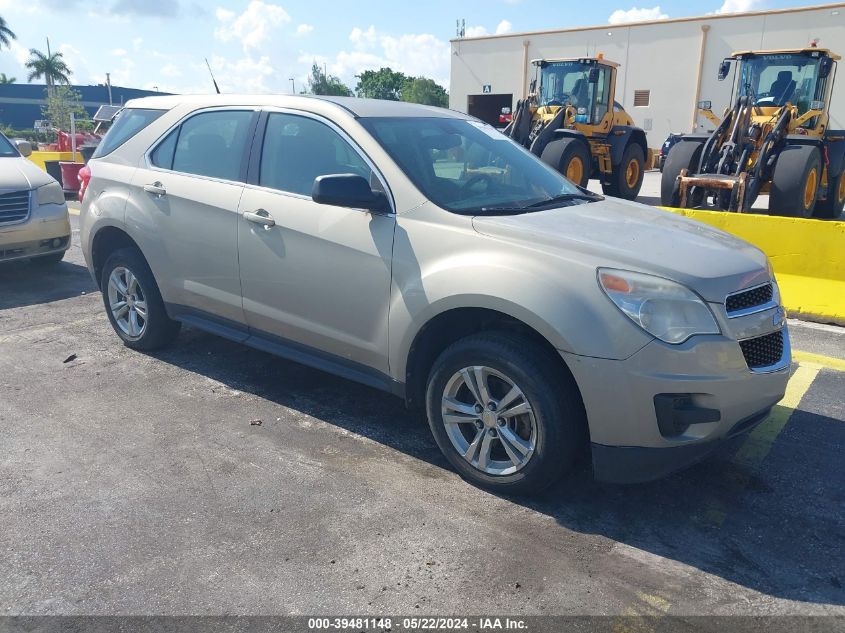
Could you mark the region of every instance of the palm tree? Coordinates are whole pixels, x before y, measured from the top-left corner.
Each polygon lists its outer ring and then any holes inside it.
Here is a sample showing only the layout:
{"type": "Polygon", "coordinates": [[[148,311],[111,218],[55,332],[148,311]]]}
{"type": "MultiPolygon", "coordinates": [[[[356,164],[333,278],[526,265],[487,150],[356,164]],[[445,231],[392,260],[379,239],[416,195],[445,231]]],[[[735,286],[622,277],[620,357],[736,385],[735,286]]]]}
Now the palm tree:
{"type": "Polygon", "coordinates": [[[14,77],[9,77],[4,73],[0,73],[0,85],[5,84],[12,84],[16,82],[16,78],[14,77]]]}
{"type": "Polygon", "coordinates": [[[2,46],[10,47],[10,40],[16,39],[16,35],[8,26],[4,18],[0,15],[0,48],[4,47],[2,46]]]}
{"type": "Polygon", "coordinates": [[[44,78],[49,92],[55,84],[70,84],[69,76],[73,73],[64,61],[62,52],[50,53],[49,40],[47,41],[47,55],[36,49],[30,49],[30,59],[25,63],[25,67],[30,70],[27,81],[31,83],[34,79],[44,78]]]}

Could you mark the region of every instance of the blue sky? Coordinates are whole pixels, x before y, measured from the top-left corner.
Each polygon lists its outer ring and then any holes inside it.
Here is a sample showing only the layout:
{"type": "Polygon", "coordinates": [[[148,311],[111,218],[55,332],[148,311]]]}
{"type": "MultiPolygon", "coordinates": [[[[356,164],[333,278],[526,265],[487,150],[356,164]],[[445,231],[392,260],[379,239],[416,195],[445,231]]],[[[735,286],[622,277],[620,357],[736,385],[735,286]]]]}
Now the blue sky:
{"type": "Polygon", "coordinates": [[[457,17],[466,20],[467,36],[696,15],[817,4],[812,0],[698,0],[650,2],[619,0],[567,3],[551,0],[495,0],[406,2],[394,0],[339,2],[304,0],[0,0],[0,13],[18,37],[10,49],[0,50],[0,71],[25,82],[26,74],[23,64],[31,47],[46,50],[45,37],[49,36],[53,50],[63,51],[77,84],[102,83],[108,71],[114,85],[184,92],[208,92],[211,86],[203,58],[207,56],[223,92],[290,92],[292,77],[299,91],[314,60],[354,87],[357,72],[386,65],[409,74],[430,76],[448,88],[449,68],[449,39],[454,37],[457,17]],[[564,16],[566,5],[578,7],[564,16]]]}

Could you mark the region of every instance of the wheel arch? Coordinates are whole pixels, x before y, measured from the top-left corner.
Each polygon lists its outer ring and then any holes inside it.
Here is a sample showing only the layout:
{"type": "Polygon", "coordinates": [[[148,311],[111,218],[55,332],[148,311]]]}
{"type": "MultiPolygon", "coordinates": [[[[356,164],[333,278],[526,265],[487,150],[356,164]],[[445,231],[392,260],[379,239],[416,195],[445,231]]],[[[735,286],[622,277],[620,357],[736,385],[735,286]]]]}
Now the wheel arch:
{"type": "Polygon", "coordinates": [[[521,318],[491,307],[469,306],[453,306],[433,314],[416,330],[404,356],[405,399],[408,406],[415,407],[424,403],[426,383],[432,366],[439,355],[451,344],[469,335],[492,331],[502,331],[535,343],[546,351],[560,369],[565,379],[571,380],[577,391],[577,384],[570,370],[558,352],[556,344],[540,331],[545,327],[530,324],[521,318]]]}
{"type": "Polygon", "coordinates": [[[121,248],[135,248],[141,250],[136,241],[122,228],[112,225],[106,225],[97,230],[92,239],[91,254],[91,263],[97,285],[100,289],[102,272],[103,266],[111,253],[121,248]]]}
{"type": "Polygon", "coordinates": [[[618,167],[621,164],[624,152],[630,143],[635,143],[639,145],[643,151],[644,160],[648,158],[648,147],[645,133],[641,128],[625,126],[614,126],[608,136],[608,141],[611,147],[611,162],[614,168],[618,167]]]}

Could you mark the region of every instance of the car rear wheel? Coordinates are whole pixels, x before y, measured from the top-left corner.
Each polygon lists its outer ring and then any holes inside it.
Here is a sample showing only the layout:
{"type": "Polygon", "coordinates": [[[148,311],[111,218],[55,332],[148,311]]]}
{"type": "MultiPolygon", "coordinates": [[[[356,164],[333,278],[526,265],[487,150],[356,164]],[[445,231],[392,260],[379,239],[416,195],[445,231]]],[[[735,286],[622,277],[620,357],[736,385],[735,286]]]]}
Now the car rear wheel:
{"type": "Polygon", "coordinates": [[[462,477],[479,486],[502,494],[533,494],[553,483],[573,464],[586,424],[580,397],[572,380],[546,350],[528,341],[517,339],[505,334],[490,333],[467,337],[448,347],[435,362],[428,381],[426,398],[428,422],[441,451],[462,477]]]}
{"type": "Polygon", "coordinates": [[[158,287],[152,273],[142,254],[135,248],[118,249],[108,257],[103,267],[101,285],[106,312],[114,330],[127,346],[135,350],[149,351],[161,348],[170,343],[178,333],[181,324],[168,318],[158,287]]]}

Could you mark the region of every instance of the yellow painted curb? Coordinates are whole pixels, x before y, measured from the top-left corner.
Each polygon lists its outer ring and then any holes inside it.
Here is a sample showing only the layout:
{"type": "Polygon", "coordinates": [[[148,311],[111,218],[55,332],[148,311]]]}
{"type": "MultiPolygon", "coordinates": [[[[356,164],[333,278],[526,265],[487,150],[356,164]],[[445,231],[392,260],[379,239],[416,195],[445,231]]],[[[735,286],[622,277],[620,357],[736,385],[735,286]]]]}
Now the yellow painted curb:
{"type": "Polygon", "coordinates": [[[791,316],[845,325],[845,222],[733,213],[660,207],[667,210],[713,226],[750,242],[765,252],[772,262],[781,291],[784,305],[791,316]]]}
{"type": "Polygon", "coordinates": [[[814,365],[838,371],[845,372],[845,360],[837,358],[796,350],[792,350],[792,360],[801,364],[814,365]]]}

